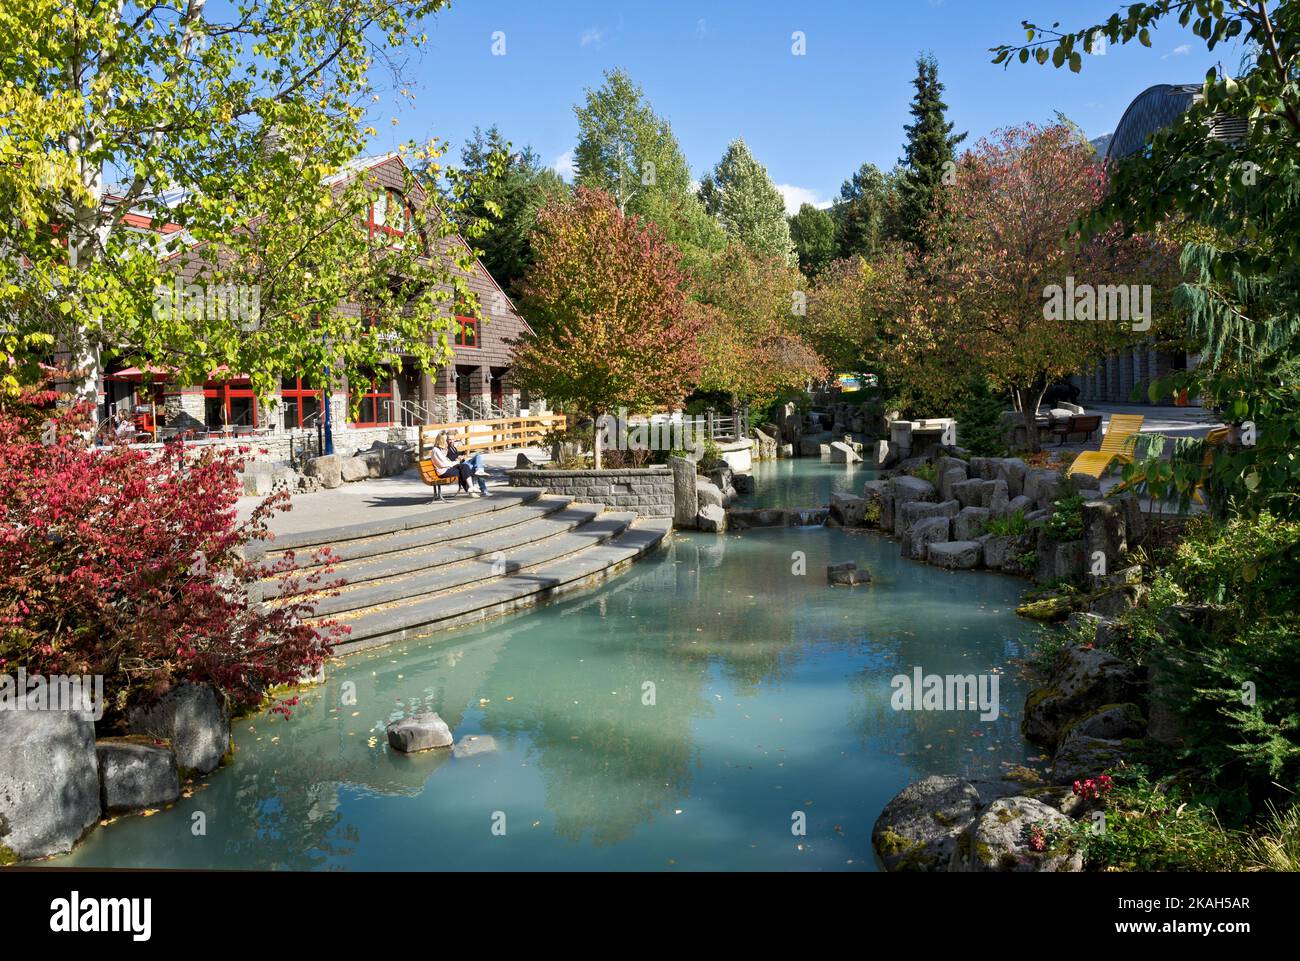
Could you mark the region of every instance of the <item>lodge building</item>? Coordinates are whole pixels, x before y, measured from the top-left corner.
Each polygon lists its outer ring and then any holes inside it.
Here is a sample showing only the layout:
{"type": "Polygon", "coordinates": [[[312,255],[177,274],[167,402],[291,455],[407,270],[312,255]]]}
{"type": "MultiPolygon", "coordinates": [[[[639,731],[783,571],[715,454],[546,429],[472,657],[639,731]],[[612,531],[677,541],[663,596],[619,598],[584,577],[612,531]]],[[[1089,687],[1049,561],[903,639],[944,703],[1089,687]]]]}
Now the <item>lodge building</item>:
{"type": "MultiPolygon", "coordinates": [[[[106,421],[114,412],[135,421],[140,439],[256,437],[260,446],[288,447],[290,438],[307,447],[322,433],[326,408],[334,444],[340,448],[368,446],[374,439],[388,439],[396,431],[424,424],[512,417],[529,410],[529,399],[511,379],[512,351],[509,341],[530,330],[524,317],[480,262],[465,280],[480,302],[476,317],[457,315],[450,339],[452,359],[431,375],[421,373],[412,360],[395,369],[335,372],[323,390],[324,372],[304,372],[285,378],[270,397],[255,397],[248,376],[219,370],[204,384],[185,386],[175,383],[164,369],[146,371],[109,362],[99,383],[100,415],[106,421]]],[[[357,160],[337,178],[363,176],[373,185],[376,200],[367,211],[370,232],[401,233],[401,222],[389,213],[403,210],[407,170],[399,154],[357,160]]],[[[132,228],[169,238],[180,229],[174,224],[152,229],[148,218],[129,214],[123,219],[132,228]]],[[[180,283],[201,283],[205,261],[191,256],[177,273],[180,283]]],[[[443,241],[469,247],[457,234],[443,241]]],[[[344,307],[346,311],[361,319],[359,309],[344,307]]],[[[539,400],[534,400],[532,413],[544,408],[539,400]]],[[[178,259],[180,249],[166,256],[178,259]]]]}

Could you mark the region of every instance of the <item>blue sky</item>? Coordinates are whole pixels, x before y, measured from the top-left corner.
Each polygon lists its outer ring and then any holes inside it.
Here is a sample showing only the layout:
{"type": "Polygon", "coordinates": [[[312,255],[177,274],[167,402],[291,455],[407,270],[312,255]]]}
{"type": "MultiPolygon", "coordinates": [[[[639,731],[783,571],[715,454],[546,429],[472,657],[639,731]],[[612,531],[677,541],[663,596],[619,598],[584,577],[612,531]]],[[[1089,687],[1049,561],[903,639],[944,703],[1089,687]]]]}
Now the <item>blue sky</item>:
{"type": "Polygon", "coordinates": [[[1241,52],[1233,46],[1209,54],[1200,40],[1173,23],[1154,33],[1153,49],[1110,47],[1103,56],[1086,58],[1082,74],[1017,64],[1007,69],[991,65],[988,47],[1022,38],[1021,19],[1076,28],[1106,19],[1120,4],[1082,0],[812,0],[803,3],[603,0],[458,0],[424,26],[432,40],[428,52],[408,66],[412,101],[385,87],[374,112],[377,152],[406,139],[433,136],[452,141],[454,158],[473,127],[497,124],[515,145],[530,144],[546,162],[564,171],[578,132],[572,106],[614,66],[626,68],[661,116],[668,118],[697,178],[714,165],[731,139],[742,136],[790,201],[827,202],[864,160],[887,169],[900,157],[917,53],[930,50],[937,57],[951,117],[971,142],[1001,126],[1051,119],[1059,109],[1095,137],[1113,130],[1123,110],[1136,94],[1156,82],[1200,82],[1216,61],[1235,69],[1241,52]],[[806,36],[806,55],[792,55],[792,33],[806,36]],[[505,55],[493,55],[493,34],[504,32],[505,55]]]}

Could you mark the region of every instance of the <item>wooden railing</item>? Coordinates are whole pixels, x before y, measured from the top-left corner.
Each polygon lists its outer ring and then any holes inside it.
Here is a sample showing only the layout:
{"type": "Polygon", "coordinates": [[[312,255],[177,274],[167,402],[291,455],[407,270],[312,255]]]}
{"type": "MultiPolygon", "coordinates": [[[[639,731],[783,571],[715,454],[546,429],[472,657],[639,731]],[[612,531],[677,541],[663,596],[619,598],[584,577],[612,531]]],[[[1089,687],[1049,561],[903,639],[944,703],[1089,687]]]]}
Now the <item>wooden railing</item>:
{"type": "Polygon", "coordinates": [[[562,414],[543,414],[534,416],[481,420],[471,420],[425,425],[420,428],[419,457],[424,460],[439,432],[450,431],[457,449],[467,453],[490,452],[541,445],[549,432],[565,430],[567,418],[562,414]]]}

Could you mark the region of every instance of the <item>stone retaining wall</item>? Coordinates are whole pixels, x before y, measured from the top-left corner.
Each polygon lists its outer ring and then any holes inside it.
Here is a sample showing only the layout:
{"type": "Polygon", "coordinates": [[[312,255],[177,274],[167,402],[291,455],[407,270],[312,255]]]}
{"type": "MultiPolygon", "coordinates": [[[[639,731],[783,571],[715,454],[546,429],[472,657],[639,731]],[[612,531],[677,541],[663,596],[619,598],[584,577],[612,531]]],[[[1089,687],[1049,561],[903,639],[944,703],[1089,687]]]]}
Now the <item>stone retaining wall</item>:
{"type": "Polygon", "coordinates": [[[576,501],[602,504],[612,510],[634,511],[643,517],[672,517],[674,502],[674,484],[672,471],[666,465],[647,468],[634,468],[599,470],[552,470],[521,468],[507,471],[511,486],[543,488],[552,493],[573,497],[576,501]]]}

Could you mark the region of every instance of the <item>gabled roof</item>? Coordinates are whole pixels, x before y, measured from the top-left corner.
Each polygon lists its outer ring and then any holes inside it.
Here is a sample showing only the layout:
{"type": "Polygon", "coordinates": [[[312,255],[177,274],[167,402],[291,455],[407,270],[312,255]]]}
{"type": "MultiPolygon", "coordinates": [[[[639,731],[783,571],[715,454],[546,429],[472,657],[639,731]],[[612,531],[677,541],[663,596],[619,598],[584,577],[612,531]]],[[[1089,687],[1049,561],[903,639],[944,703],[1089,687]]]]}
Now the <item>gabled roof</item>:
{"type": "MultiPolygon", "coordinates": [[[[399,152],[389,152],[384,154],[368,157],[357,157],[347,163],[337,172],[326,177],[321,183],[330,186],[341,184],[360,174],[377,169],[389,163],[396,163],[409,172],[409,168],[399,152]]],[[[489,281],[524,327],[530,334],[534,332],[527,320],[510,297],[482,263],[480,258],[474,257],[474,267],[489,281]]],[[[179,224],[168,223],[159,228],[152,228],[152,222],[148,216],[129,213],[123,216],[123,222],[142,230],[152,230],[165,236],[183,230],[179,224]]],[[[183,254],[185,250],[200,245],[185,231],[180,238],[181,248],[166,254],[162,260],[171,260],[183,254]]],[[[467,252],[474,250],[458,232],[452,236],[467,252]]],[[[166,202],[168,206],[174,205],[185,193],[181,191],[174,191],[166,202]]],[[[416,183],[422,199],[425,195],[422,187],[416,183]]]]}

